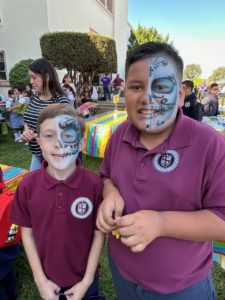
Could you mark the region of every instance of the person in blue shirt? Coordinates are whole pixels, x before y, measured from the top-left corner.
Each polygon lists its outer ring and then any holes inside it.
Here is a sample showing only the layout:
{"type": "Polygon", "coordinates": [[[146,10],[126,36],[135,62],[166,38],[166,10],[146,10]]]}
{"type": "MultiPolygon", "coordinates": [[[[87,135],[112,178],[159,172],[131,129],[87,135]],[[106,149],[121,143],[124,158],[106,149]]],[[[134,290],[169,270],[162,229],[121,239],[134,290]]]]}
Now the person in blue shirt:
{"type": "Polygon", "coordinates": [[[110,100],[110,90],[109,88],[111,80],[109,76],[107,75],[109,74],[105,74],[101,79],[102,84],[103,84],[104,100],[108,100],[106,99],[110,100]]]}

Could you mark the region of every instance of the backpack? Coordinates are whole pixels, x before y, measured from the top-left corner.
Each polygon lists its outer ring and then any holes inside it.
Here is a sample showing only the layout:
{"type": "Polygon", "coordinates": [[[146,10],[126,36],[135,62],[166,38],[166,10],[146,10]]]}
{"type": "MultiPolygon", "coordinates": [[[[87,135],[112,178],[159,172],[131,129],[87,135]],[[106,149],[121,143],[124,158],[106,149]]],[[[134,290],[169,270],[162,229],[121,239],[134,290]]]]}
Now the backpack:
{"type": "Polygon", "coordinates": [[[194,119],[199,121],[201,122],[203,118],[204,114],[204,105],[201,103],[197,101],[193,108],[193,117],[194,119]]]}
{"type": "Polygon", "coordinates": [[[214,101],[213,100],[210,95],[209,93],[204,99],[203,97],[202,103],[204,106],[204,116],[216,116],[218,111],[218,103],[214,101]]]}

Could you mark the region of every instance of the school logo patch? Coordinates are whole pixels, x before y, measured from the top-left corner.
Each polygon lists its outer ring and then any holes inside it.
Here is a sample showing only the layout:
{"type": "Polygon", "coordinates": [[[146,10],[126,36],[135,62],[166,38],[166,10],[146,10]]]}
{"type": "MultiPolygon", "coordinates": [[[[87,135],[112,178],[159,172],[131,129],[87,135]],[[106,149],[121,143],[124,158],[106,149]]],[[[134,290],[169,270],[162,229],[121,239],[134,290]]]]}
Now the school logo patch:
{"type": "Polygon", "coordinates": [[[93,210],[93,205],[91,201],[88,198],[84,197],[80,197],[76,199],[75,199],[72,204],[71,207],[71,212],[73,216],[79,219],[84,219],[88,217],[91,213],[93,210]]]}
{"type": "Polygon", "coordinates": [[[153,164],[156,170],[160,171],[158,172],[163,172],[165,173],[173,171],[177,166],[179,162],[179,153],[173,150],[168,150],[166,153],[162,154],[157,154],[155,155],[153,160],[153,164]]]}
{"type": "Polygon", "coordinates": [[[183,105],[187,108],[190,107],[190,102],[187,102],[183,105]]]}

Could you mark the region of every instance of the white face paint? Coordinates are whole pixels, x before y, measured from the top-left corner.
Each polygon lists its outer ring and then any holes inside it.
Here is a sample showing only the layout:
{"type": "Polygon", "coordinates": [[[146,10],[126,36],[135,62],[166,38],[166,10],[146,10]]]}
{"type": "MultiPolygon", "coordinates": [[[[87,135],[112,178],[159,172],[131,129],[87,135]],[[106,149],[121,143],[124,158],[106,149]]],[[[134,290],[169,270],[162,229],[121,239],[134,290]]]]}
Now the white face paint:
{"type": "Polygon", "coordinates": [[[149,92],[148,90],[149,101],[146,105],[146,127],[149,131],[159,129],[164,126],[175,116],[177,112],[179,91],[177,75],[174,66],[171,64],[170,59],[163,57],[153,57],[150,64],[149,81],[149,92]]]}

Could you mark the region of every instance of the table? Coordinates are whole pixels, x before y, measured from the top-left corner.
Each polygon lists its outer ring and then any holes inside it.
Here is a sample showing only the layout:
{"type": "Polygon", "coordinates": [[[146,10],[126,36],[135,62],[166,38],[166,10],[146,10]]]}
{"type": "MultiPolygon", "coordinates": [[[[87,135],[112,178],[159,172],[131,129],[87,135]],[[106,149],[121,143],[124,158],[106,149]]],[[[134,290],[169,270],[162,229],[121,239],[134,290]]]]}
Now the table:
{"type": "Polygon", "coordinates": [[[217,116],[209,116],[211,117],[204,116],[202,122],[202,123],[207,124],[211,127],[215,129],[218,132],[224,136],[225,136],[225,123],[219,122],[217,116]]]}
{"type": "Polygon", "coordinates": [[[0,166],[3,172],[3,178],[6,186],[9,191],[15,191],[20,181],[23,177],[25,175],[30,172],[29,171],[29,170],[17,167],[12,166],[2,165],[0,163],[0,166]]]}
{"type": "Polygon", "coordinates": [[[91,156],[103,158],[106,146],[109,139],[112,134],[121,123],[127,119],[127,112],[123,111],[112,111],[100,114],[85,119],[86,126],[85,135],[84,135],[87,141],[86,148],[82,151],[86,154],[91,156]]]}

